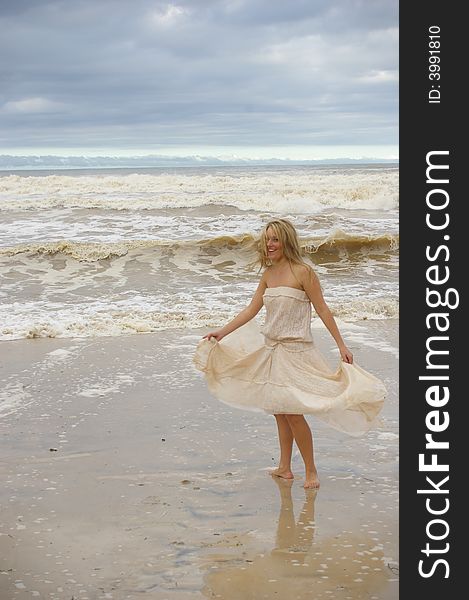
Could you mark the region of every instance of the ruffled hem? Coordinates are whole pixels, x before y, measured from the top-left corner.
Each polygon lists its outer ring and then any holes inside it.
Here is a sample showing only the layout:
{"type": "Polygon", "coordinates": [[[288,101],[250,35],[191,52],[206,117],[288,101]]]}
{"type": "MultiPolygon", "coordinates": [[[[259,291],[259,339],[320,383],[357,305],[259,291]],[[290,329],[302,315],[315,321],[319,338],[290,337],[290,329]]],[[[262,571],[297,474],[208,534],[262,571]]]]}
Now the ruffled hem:
{"type": "Polygon", "coordinates": [[[317,416],[334,428],[354,436],[362,435],[377,423],[376,419],[383,406],[386,390],[381,381],[354,363],[350,365],[341,361],[336,370],[332,371],[312,342],[268,340],[262,336],[256,323],[252,321],[218,342],[214,339],[199,342],[193,360],[196,367],[205,374],[209,390],[216,398],[232,407],[271,414],[309,414],[317,416]]]}

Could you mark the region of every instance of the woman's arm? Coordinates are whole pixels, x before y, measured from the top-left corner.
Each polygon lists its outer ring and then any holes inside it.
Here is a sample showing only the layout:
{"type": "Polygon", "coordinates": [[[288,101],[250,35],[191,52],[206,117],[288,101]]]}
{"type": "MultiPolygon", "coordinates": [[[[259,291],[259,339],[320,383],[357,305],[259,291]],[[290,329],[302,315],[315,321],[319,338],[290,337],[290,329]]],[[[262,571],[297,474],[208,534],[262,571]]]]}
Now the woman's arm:
{"type": "Polygon", "coordinates": [[[305,266],[301,271],[301,276],[300,280],[304,289],[313,305],[316,312],[323,322],[334,339],[339,349],[342,360],[350,364],[353,364],[353,355],[345,344],[334,318],[329,308],[324,300],[319,280],[317,276],[311,268],[305,266]]]}
{"type": "Polygon", "coordinates": [[[220,329],[207,334],[202,338],[209,340],[213,337],[218,341],[227,335],[245,324],[258,314],[263,305],[263,295],[267,286],[265,280],[264,273],[249,305],[243,310],[233,319],[220,329]]]}

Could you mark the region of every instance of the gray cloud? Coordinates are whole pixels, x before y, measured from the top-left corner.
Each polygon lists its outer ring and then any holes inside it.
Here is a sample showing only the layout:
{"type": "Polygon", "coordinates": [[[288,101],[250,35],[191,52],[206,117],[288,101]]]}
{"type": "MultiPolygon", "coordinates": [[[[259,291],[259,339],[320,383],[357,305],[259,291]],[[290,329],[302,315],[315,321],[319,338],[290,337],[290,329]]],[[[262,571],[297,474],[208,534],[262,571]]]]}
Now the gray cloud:
{"type": "Polygon", "coordinates": [[[149,148],[153,145],[180,145],[397,144],[398,0],[293,0],[211,0],[166,2],[145,0],[3,1],[0,6],[0,45],[2,88],[0,92],[0,147],[100,147],[104,146],[149,148]]]}

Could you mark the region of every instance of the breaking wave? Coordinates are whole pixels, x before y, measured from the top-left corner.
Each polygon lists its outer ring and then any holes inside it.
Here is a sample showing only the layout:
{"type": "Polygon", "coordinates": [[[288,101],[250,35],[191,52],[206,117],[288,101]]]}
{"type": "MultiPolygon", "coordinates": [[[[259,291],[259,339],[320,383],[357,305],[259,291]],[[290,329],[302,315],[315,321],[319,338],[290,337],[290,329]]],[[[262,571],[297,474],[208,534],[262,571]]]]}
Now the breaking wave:
{"type": "MultiPolygon", "coordinates": [[[[192,240],[133,240],[103,243],[83,242],[64,240],[49,242],[35,242],[4,247],[0,248],[0,256],[12,256],[20,254],[27,254],[28,256],[62,254],[80,261],[92,262],[126,255],[130,250],[137,249],[147,250],[158,249],[178,249],[187,248],[187,251],[206,248],[220,248],[229,247],[242,250],[257,250],[258,238],[248,233],[234,236],[224,235],[211,238],[192,240]]],[[[399,235],[395,234],[372,235],[354,234],[349,234],[337,228],[325,237],[319,238],[304,238],[300,240],[302,246],[306,254],[319,256],[331,253],[346,253],[350,255],[357,253],[398,251],[399,245],[399,235]]]]}

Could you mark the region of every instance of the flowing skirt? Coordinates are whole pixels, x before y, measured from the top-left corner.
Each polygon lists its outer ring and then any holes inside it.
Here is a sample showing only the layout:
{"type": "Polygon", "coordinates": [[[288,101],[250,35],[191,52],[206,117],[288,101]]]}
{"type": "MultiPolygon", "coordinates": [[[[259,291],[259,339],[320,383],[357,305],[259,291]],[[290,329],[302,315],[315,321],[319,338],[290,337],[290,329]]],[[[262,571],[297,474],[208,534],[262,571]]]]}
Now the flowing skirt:
{"type": "Polygon", "coordinates": [[[354,436],[362,435],[376,424],[377,415],[381,411],[386,393],[385,385],[377,378],[360,367],[355,363],[351,365],[341,361],[336,370],[332,371],[313,342],[282,340],[273,340],[262,335],[256,322],[251,321],[218,342],[214,339],[199,341],[193,361],[197,369],[204,373],[210,392],[219,400],[231,406],[252,411],[262,411],[269,414],[310,414],[316,416],[335,428],[354,436]]]}

